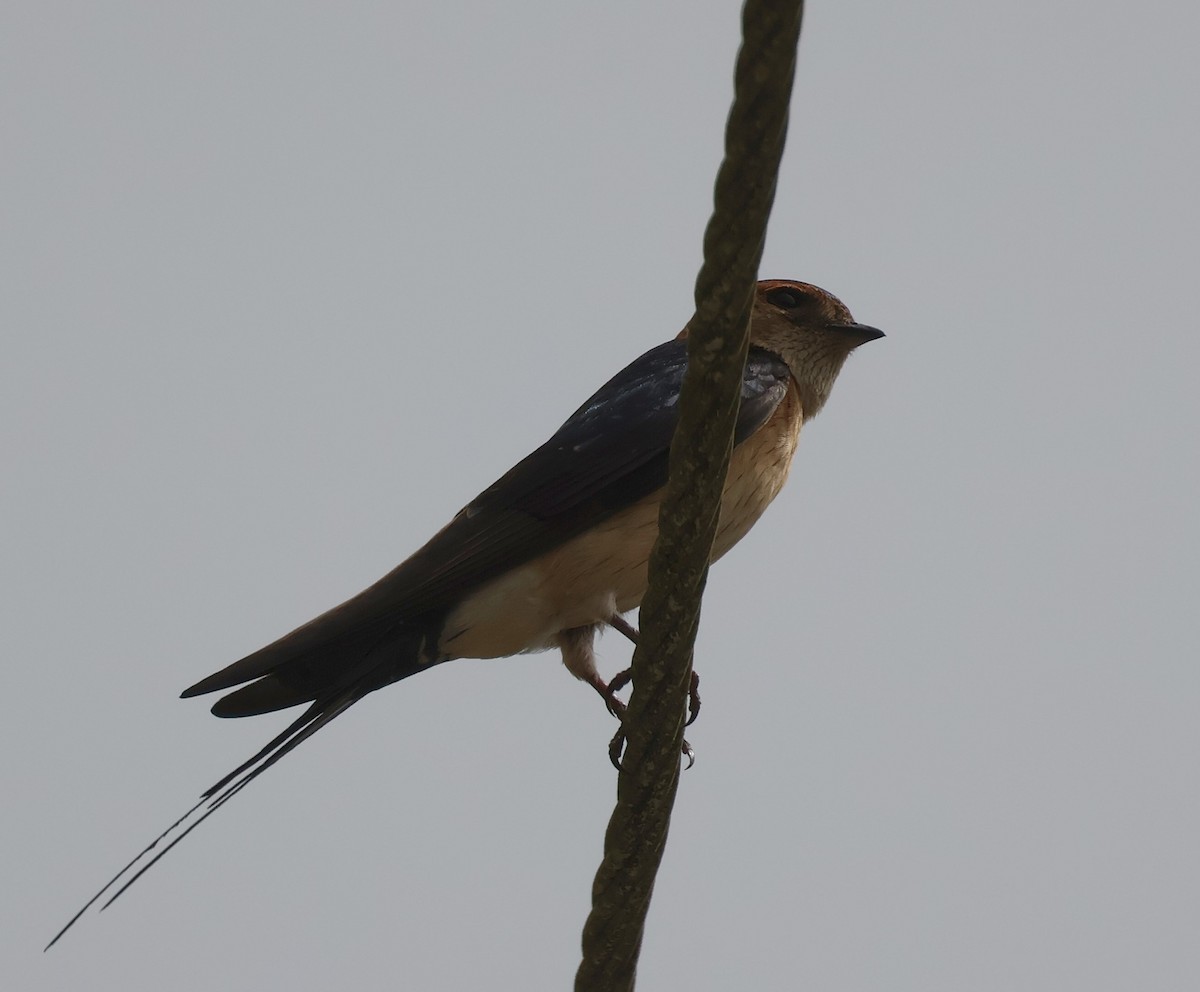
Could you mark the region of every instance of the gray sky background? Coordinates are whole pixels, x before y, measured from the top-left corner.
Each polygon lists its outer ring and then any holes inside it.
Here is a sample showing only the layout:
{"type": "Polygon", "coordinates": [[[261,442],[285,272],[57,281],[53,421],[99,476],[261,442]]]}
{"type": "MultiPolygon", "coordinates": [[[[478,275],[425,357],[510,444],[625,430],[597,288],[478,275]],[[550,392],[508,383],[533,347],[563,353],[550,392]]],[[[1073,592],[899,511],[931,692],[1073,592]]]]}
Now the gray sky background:
{"type": "MultiPolygon", "coordinates": [[[[178,691],[376,580],[556,427],[595,386],[686,322],[730,94],[739,15],[733,2],[535,3],[516,4],[8,3],[0,16],[0,456],[3,466],[0,571],[5,683],[0,957],[7,989],[561,989],[569,987],[616,780],[604,753],[613,722],[551,654],[450,665],[373,696],[279,765],[188,839],[110,911],[84,921],[48,956],[40,948],[87,896],[211,783],[270,738],[285,718],[220,723],[178,691]]],[[[696,663],[706,692],[646,935],[642,989],[1193,990],[1200,967],[1197,435],[1200,10],[1194,3],[906,4],[813,2],[807,14],[790,139],[762,274],[816,281],[890,336],[852,357],[824,414],[806,431],[789,486],[757,529],[712,573],[696,663]]],[[[604,671],[625,667],[629,651],[615,636],[603,641],[604,671]]]]}

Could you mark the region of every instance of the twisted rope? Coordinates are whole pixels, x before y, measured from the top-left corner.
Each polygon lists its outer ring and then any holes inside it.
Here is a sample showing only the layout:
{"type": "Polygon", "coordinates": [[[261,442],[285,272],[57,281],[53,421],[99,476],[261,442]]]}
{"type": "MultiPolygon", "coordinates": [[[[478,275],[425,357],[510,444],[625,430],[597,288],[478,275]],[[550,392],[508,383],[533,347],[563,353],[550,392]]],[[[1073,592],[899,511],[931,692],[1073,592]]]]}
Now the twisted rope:
{"type": "Polygon", "coordinates": [[[735,98],[726,128],[725,156],[716,178],[713,213],[704,237],[704,260],[695,288],[696,315],[691,322],[688,343],[689,362],[680,397],[680,418],[670,451],[670,474],[659,517],[659,535],[649,562],[649,587],[641,608],[641,637],[632,662],[634,686],[624,725],[628,740],[618,784],[616,805],[605,835],[604,855],[593,885],[592,909],[583,929],[583,956],[575,981],[576,992],[627,992],[632,989],[653,885],[662,856],[678,782],[684,718],[694,644],[740,398],[740,386],[748,348],[750,311],[784,144],[803,4],[800,0],[747,0],[743,12],[743,40],[735,71],[735,98]]]}

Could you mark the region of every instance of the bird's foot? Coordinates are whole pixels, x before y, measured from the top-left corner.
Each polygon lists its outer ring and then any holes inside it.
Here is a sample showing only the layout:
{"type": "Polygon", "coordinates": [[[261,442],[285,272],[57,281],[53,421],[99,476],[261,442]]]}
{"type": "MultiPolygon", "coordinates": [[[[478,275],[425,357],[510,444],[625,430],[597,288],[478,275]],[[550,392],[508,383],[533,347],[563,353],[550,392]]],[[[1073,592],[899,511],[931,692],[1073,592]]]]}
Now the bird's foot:
{"type": "MultiPolygon", "coordinates": [[[[589,682],[601,697],[610,714],[623,722],[627,707],[625,703],[614,694],[628,682],[628,677],[622,683],[615,678],[611,683],[605,683],[598,675],[594,675],[589,682]]],[[[619,677],[627,673],[620,673],[619,677]]]]}
{"type": "MultiPolygon", "coordinates": [[[[616,674],[601,693],[609,705],[609,711],[620,718],[614,706],[620,707],[622,714],[625,707],[615,694],[632,682],[633,671],[631,667],[616,674]]],[[[700,710],[701,700],[698,689],[699,683],[699,675],[693,670],[690,680],[688,702],[688,717],[684,726],[690,726],[697,718],[700,710]]]]}
{"type": "MultiPolygon", "coordinates": [[[[617,698],[616,693],[632,682],[633,673],[631,668],[618,673],[607,685],[598,678],[592,683],[604,700],[609,712],[623,722],[626,709],[624,702],[617,698]]],[[[698,716],[701,702],[698,690],[699,680],[698,674],[692,671],[689,689],[688,717],[684,726],[690,726],[698,716]]],[[[626,740],[623,725],[609,742],[609,759],[616,769],[621,771],[621,758],[626,740]]],[[[635,646],[640,640],[640,631],[618,614],[614,614],[607,622],[614,629],[625,635],[635,646]]],[[[681,751],[688,759],[687,769],[695,763],[695,753],[686,739],[682,742],[681,751]]]]}
{"type": "MultiPolygon", "coordinates": [[[[621,759],[626,740],[626,736],[623,726],[616,733],[609,744],[608,751],[611,763],[619,772],[623,770],[621,759]]],[[[695,753],[688,741],[684,739],[681,746],[681,753],[689,759],[685,770],[691,768],[695,762],[695,753]]]]}
{"type": "MultiPolygon", "coordinates": [[[[631,668],[618,673],[606,686],[599,678],[593,684],[604,700],[609,711],[622,722],[622,726],[613,737],[608,748],[610,761],[617,770],[621,770],[621,758],[626,740],[626,736],[623,724],[627,708],[625,703],[617,697],[616,693],[632,682],[633,673],[631,668]]],[[[689,691],[689,716],[684,726],[690,725],[697,717],[700,705],[700,699],[698,691],[699,677],[694,671],[691,676],[689,691]]],[[[687,768],[691,768],[695,762],[695,752],[685,738],[681,746],[681,753],[688,758],[687,768]]]]}

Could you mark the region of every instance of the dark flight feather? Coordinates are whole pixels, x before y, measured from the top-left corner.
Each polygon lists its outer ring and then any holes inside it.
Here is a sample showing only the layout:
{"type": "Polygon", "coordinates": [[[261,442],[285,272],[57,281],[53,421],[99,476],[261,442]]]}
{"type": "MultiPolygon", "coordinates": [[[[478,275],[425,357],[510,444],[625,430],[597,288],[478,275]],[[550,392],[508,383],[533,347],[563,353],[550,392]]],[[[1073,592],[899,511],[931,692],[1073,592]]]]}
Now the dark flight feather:
{"type": "MultiPolygon", "coordinates": [[[[189,687],[182,695],[189,697],[228,688],[306,662],[330,673],[361,658],[362,643],[374,643],[390,629],[418,627],[435,640],[442,615],[475,588],[553,548],[655,491],[666,483],[668,450],[678,416],[677,403],[686,363],[686,342],[675,340],[652,349],[615,376],[574,413],[552,437],[472,501],[422,548],[369,588],[267,646],[189,687]]],[[[765,423],[786,393],[789,372],[780,357],[752,347],[745,372],[735,442],[741,442],[765,423]]]]}

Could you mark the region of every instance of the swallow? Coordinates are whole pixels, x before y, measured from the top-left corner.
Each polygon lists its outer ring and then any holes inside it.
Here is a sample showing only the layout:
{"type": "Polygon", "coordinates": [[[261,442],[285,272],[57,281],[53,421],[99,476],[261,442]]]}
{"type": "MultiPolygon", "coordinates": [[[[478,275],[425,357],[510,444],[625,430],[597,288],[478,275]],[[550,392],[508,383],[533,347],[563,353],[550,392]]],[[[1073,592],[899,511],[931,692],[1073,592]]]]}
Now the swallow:
{"type": "MultiPolygon", "coordinates": [[[[462,658],[496,658],[557,648],[569,673],[594,687],[612,708],[615,697],[595,666],[594,635],[607,624],[636,637],[623,615],[638,607],[643,597],[687,358],[687,326],[676,338],[651,349],[614,376],[570,416],[551,438],[475,498],[421,548],[369,588],[284,636],[192,685],[181,694],[185,698],[230,690],[211,707],[217,717],[248,717],[308,704],[304,711],[256,754],[204,792],[198,804],[148,846],[66,924],[49,947],[101,896],[126,877],[105,908],[199,823],[277,761],[368,694],[443,663],[462,658]]],[[[784,486],[803,425],[822,410],[845,360],[856,347],[884,336],[880,330],[855,322],[844,303],[810,283],[765,279],[756,288],[731,461],[724,487],[712,561],[724,556],[749,530],[784,486]]]]}

